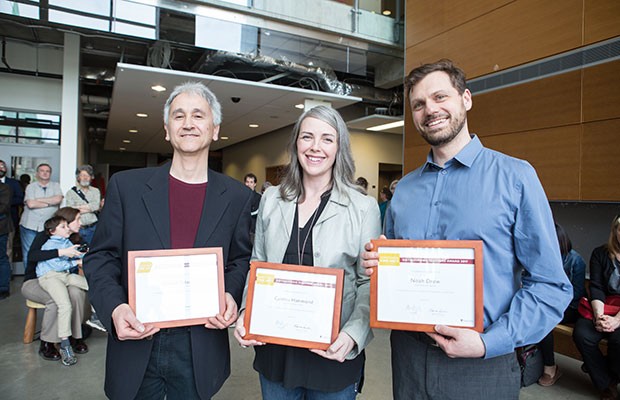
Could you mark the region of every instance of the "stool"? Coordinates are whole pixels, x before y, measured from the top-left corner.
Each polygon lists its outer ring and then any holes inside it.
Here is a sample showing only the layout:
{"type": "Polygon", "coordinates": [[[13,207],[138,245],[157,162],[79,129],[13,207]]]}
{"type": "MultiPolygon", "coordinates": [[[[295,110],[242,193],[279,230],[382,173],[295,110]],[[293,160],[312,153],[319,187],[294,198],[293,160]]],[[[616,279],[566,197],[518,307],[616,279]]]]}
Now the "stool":
{"type": "Polygon", "coordinates": [[[24,344],[28,344],[33,342],[36,327],[37,315],[37,309],[45,308],[45,305],[30,300],[26,300],[26,304],[28,308],[28,312],[25,326],[24,330],[23,341],[24,344]]]}

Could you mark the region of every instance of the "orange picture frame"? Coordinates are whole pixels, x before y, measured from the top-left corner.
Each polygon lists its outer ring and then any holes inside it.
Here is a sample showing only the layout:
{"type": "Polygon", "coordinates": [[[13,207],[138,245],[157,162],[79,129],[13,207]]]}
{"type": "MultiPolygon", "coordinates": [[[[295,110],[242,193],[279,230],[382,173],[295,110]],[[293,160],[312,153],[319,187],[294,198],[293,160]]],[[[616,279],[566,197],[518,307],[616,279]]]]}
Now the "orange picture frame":
{"type": "MultiPolygon", "coordinates": [[[[374,251],[383,248],[436,249],[440,252],[444,249],[473,249],[473,259],[432,259],[422,258],[414,260],[409,258],[406,262],[421,265],[435,266],[440,269],[442,264],[447,264],[457,268],[459,264],[468,265],[473,265],[473,284],[468,283],[473,289],[470,299],[462,299],[462,302],[473,302],[474,312],[473,324],[464,325],[456,324],[447,324],[454,327],[466,327],[481,333],[484,329],[483,280],[483,242],[478,240],[372,240],[374,251]]],[[[394,321],[379,317],[379,311],[382,300],[387,302],[383,305],[390,304],[385,298],[394,295],[395,288],[390,288],[389,292],[381,288],[379,269],[385,268],[380,272],[388,282],[386,273],[390,273],[388,268],[402,268],[400,255],[383,252],[380,257],[379,265],[371,276],[370,297],[370,327],[377,328],[424,332],[434,332],[435,323],[423,323],[415,319],[394,321]]],[[[426,305],[419,305],[423,308],[426,305]]]]}
{"type": "MultiPolygon", "coordinates": [[[[201,280],[197,282],[184,277],[183,284],[192,288],[196,287],[201,297],[207,296],[211,308],[219,311],[210,315],[188,318],[175,318],[152,321],[148,320],[141,322],[161,328],[197,325],[205,324],[209,317],[213,317],[218,313],[223,314],[225,310],[225,292],[222,248],[217,247],[213,248],[198,248],[128,251],[128,299],[130,307],[140,320],[141,310],[137,309],[137,304],[142,304],[137,298],[145,293],[138,293],[136,275],[142,272],[149,272],[155,262],[157,263],[156,268],[163,269],[172,267],[166,263],[175,260],[174,268],[179,266],[175,261],[180,257],[189,260],[202,260],[201,256],[215,255],[217,265],[192,265],[191,268],[216,268],[216,271],[208,271],[210,277],[209,282],[201,280]],[[141,260],[141,265],[136,265],[136,260],[141,260]]],[[[167,294],[162,293],[167,290],[175,290],[179,287],[166,288],[165,285],[170,282],[158,282],[153,283],[162,286],[160,296],[152,298],[156,301],[164,302],[167,294]]],[[[191,295],[184,294],[186,302],[186,308],[203,302],[191,301],[191,295]]],[[[185,263],[183,267],[189,267],[189,263],[185,263]]],[[[144,280],[145,273],[139,277],[144,280]]]]}
{"type": "MultiPolygon", "coordinates": [[[[248,281],[248,286],[244,324],[246,331],[245,340],[253,339],[262,342],[304,348],[326,350],[337,337],[339,332],[344,273],[342,269],[305,266],[252,261],[248,281]],[[280,313],[274,312],[279,305],[275,303],[283,296],[291,296],[290,290],[282,296],[277,295],[294,286],[308,293],[320,290],[322,299],[327,289],[328,294],[325,298],[331,301],[333,295],[333,312],[331,309],[320,323],[330,324],[330,335],[325,341],[307,340],[294,336],[261,334],[256,332],[253,328],[252,317],[255,313],[274,319],[260,322],[277,324],[276,319],[287,318],[280,313]],[[263,290],[270,286],[276,295],[267,297],[269,301],[259,302],[256,298],[256,291],[257,280],[263,290]],[[321,282],[310,282],[314,275],[331,275],[335,279],[330,279],[333,283],[326,286],[325,279],[315,279],[321,282]],[[277,277],[280,271],[285,271],[287,278],[277,277]]],[[[294,318],[295,310],[290,310],[289,318],[294,318]]],[[[309,323],[307,320],[302,323],[309,323]]]]}

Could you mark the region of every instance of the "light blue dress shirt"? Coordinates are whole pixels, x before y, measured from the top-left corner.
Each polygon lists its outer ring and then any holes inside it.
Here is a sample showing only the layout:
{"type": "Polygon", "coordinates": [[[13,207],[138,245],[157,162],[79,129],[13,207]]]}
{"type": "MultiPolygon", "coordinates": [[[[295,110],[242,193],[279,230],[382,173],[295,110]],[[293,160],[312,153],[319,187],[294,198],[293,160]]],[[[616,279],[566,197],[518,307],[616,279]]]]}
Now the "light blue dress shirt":
{"type": "MultiPolygon", "coordinates": [[[[61,272],[66,271],[77,265],[77,259],[75,258],[71,259],[65,256],[60,256],[47,260],[38,262],[36,269],[37,278],[42,276],[51,271],[61,272]]],[[[52,235],[42,246],[41,250],[50,250],[67,248],[73,246],[73,244],[69,239],[58,236],[52,235]]]]}
{"type": "Polygon", "coordinates": [[[562,319],[564,311],[572,298],[572,287],[564,271],[548,200],[532,166],[526,162],[483,147],[478,137],[474,135],[469,143],[442,168],[434,164],[430,152],[425,164],[407,175],[399,182],[386,217],[386,236],[391,239],[434,240],[483,240],[484,288],[484,332],[481,336],[486,348],[485,359],[509,353],[519,346],[539,342],[562,319]]]}

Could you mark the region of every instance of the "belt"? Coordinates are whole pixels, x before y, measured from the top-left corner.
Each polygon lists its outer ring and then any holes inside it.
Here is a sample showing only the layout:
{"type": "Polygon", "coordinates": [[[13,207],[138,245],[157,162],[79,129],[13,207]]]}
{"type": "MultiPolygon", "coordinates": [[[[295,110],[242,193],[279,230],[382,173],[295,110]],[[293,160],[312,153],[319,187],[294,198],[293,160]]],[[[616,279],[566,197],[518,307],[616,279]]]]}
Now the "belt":
{"type": "Polygon", "coordinates": [[[86,225],[81,225],[81,228],[87,228],[94,227],[97,223],[98,222],[94,222],[94,223],[86,225]]]}
{"type": "Polygon", "coordinates": [[[147,340],[151,340],[159,335],[163,334],[166,335],[173,335],[189,333],[191,331],[191,327],[189,326],[185,326],[183,327],[161,328],[160,331],[153,335],[146,337],[147,340]]]}

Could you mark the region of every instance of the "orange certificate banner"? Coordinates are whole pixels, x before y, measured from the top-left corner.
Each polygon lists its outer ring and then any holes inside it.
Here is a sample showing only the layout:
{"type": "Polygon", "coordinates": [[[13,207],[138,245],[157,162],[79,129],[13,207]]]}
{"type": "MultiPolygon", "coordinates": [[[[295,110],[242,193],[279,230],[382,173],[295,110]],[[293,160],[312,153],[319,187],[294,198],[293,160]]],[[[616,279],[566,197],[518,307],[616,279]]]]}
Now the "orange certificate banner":
{"type": "Polygon", "coordinates": [[[379,252],[379,265],[371,276],[370,326],[376,328],[429,332],[434,332],[434,326],[438,324],[473,329],[479,332],[483,332],[483,241],[449,240],[372,240],[374,247],[379,252]]]}
{"type": "Polygon", "coordinates": [[[247,333],[244,339],[253,339],[267,343],[326,350],[336,338],[339,332],[344,270],[339,269],[268,263],[253,261],[251,265],[249,279],[244,323],[247,333]]]}
{"type": "Polygon", "coordinates": [[[193,248],[187,249],[128,251],[128,284],[129,304],[140,322],[163,328],[206,324],[208,318],[225,311],[223,257],[221,248],[193,248]]]}

